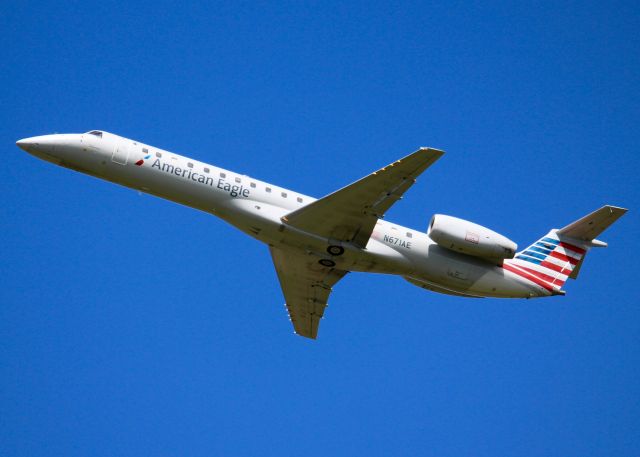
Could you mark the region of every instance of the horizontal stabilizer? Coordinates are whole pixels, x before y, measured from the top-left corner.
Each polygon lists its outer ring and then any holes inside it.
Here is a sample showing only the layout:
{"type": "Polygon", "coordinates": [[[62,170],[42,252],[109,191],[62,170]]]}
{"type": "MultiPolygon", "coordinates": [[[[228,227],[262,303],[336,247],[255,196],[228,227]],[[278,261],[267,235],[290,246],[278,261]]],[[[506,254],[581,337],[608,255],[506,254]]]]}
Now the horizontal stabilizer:
{"type": "Polygon", "coordinates": [[[608,205],[606,205],[601,208],[589,214],[557,231],[558,236],[567,236],[579,240],[592,241],[619,218],[627,212],[627,209],[608,205]]]}

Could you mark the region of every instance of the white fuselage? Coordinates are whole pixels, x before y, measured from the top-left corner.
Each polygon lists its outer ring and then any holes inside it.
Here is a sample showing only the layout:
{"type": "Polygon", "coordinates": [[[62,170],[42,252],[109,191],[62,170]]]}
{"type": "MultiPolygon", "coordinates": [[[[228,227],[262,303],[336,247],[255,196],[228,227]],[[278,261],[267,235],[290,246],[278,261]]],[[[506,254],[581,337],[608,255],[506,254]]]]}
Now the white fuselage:
{"type": "Polygon", "coordinates": [[[216,215],[251,236],[271,246],[302,250],[321,259],[329,257],[341,270],[370,272],[399,275],[419,286],[438,292],[468,296],[517,297],[529,298],[550,295],[549,291],[483,259],[453,252],[436,244],[425,233],[379,219],[365,250],[343,242],[344,254],[335,257],[327,253],[327,248],[333,241],[295,229],[281,220],[283,216],[314,201],[314,198],[138,142],[105,132],[99,132],[101,136],[92,133],[82,134],[49,135],[27,139],[17,143],[28,152],[53,163],[216,215]]]}

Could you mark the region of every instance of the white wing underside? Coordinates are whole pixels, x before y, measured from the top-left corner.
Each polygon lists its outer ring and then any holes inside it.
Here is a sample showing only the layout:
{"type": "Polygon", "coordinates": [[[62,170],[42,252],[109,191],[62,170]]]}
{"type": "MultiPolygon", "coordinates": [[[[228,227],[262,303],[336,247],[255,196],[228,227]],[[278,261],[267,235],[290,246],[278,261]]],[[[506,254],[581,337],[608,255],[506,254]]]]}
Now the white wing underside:
{"type": "MultiPolygon", "coordinates": [[[[327,239],[328,244],[351,243],[360,248],[365,247],[378,220],[412,186],[419,175],[443,155],[443,151],[429,148],[422,148],[415,152],[349,185],[283,217],[283,223],[327,239]]],[[[319,257],[296,250],[287,250],[271,247],[270,250],[284,295],[288,312],[296,333],[302,336],[315,339],[332,287],[348,272],[319,264],[319,257]]]]}
{"type": "Polygon", "coordinates": [[[332,288],[348,271],[322,266],[318,262],[318,257],[291,250],[287,250],[271,247],[270,250],[272,257],[285,299],[288,312],[296,333],[305,337],[315,339],[317,335],[319,323],[324,313],[332,288]]]}
{"type": "Polygon", "coordinates": [[[283,222],[296,228],[322,236],[332,241],[350,242],[363,249],[366,245],[378,219],[383,217],[386,212],[414,183],[418,176],[445,153],[442,151],[430,148],[423,148],[351,184],[283,217],[283,222]]]}

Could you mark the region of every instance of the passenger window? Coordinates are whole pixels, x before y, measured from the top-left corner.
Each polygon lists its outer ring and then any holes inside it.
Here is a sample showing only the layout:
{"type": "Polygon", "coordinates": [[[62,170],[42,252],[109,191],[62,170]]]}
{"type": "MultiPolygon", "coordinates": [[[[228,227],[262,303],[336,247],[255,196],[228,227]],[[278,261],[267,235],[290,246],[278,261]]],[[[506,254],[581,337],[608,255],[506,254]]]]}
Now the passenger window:
{"type": "Polygon", "coordinates": [[[238,177],[236,177],[235,180],[236,183],[240,183],[241,181],[242,180],[238,177]]]}
{"type": "Polygon", "coordinates": [[[144,153],[148,153],[149,152],[147,148],[142,148],[142,152],[144,153]]]}
{"type": "Polygon", "coordinates": [[[272,189],[270,187],[266,187],[266,192],[271,193],[272,189]]]}
{"type": "Polygon", "coordinates": [[[226,176],[226,174],[221,172],[220,175],[221,178],[225,178],[226,176]]]}
{"type": "Polygon", "coordinates": [[[281,195],[284,199],[285,198],[287,197],[287,193],[283,192],[282,191],[281,195]]]}
{"type": "Polygon", "coordinates": [[[250,187],[255,188],[256,186],[256,184],[252,182],[250,183],[250,187]]]}
{"type": "Polygon", "coordinates": [[[204,168],[204,172],[207,173],[211,172],[210,171],[210,169],[208,168],[204,168]]]}
{"type": "Polygon", "coordinates": [[[190,163],[190,161],[187,165],[189,168],[193,168],[193,163],[190,163]]]}
{"type": "Polygon", "coordinates": [[[161,158],[162,156],[163,155],[159,152],[156,152],[156,157],[161,158]]]}
{"type": "Polygon", "coordinates": [[[300,197],[297,197],[297,201],[300,203],[304,202],[302,201],[304,200],[300,197]]]}
{"type": "Polygon", "coordinates": [[[406,235],[408,238],[412,238],[412,234],[411,232],[407,232],[406,235]]]}

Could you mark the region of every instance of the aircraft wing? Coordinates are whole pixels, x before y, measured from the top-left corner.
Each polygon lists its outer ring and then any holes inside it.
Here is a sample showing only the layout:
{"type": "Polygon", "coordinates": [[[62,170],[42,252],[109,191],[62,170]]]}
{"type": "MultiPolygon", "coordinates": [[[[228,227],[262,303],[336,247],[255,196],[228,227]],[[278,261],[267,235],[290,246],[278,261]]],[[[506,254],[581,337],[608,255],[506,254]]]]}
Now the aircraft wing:
{"type": "Polygon", "coordinates": [[[296,333],[307,338],[316,339],[320,319],[322,318],[333,285],[349,272],[329,267],[325,267],[319,264],[316,257],[293,251],[286,251],[278,248],[270,247],[272,257],[284,295],[288,312],[296,333]]]}
{"type": "Polygon", "coordinates": [[[365,247],[378,219],[383,217],[385,213],[413,184],[418,176],[445,153],[442,151],[430,148],[423,148],[341,189],[282,217],[283,222],[305,231],[314,233],[335,241],[351,242],[360,247],[365,247]]]}

